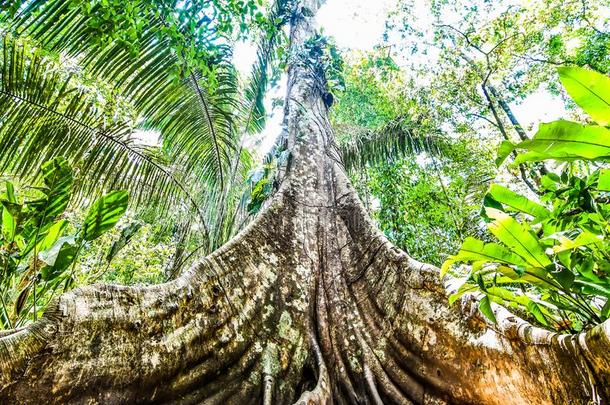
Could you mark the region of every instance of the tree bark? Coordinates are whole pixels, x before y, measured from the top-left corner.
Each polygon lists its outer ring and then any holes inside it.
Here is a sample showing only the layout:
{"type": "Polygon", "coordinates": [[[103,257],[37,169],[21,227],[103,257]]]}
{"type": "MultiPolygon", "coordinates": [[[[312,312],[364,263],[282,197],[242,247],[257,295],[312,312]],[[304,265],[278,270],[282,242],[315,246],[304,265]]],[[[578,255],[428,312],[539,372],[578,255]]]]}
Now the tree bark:
{"type": "MultiPolygon", "coordinates": [[[[27,327],[0,335],[0,403],[175,403],[284,404],[377,403],[418,404],[467,403],[511,404],[558,404],[599,402],[610,399],[610,326],[608,322],[578,336],[559,335],[535,328],[500,308],[495,309],[499,324],[492,326],[480,317],[471,299],[450,308],[436,268],[417,262],[390,244],[372,224],[346,176],[337,153],[322,97],[325,83],[316,71],[298,61],[290,67],[286,117],[290,157],[281,187],[265,209],[240,234],[172,282],[149,287],[97,285],[77,289],[58,298],[41,319],[27,327]]],[[[313,34],[313,18],[295,15],[291,36],[296,50],[313,34]]],[[[316,0],[306,0],[304,6],[316,11],[316,0]]]]}

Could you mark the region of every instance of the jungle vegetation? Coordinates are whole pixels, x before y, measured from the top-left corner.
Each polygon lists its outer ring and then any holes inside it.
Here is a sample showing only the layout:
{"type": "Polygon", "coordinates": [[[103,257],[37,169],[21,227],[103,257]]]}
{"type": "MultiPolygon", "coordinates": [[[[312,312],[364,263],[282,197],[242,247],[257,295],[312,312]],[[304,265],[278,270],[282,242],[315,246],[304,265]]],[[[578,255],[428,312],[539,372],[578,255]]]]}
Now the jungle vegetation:
{"type": "MultiPolygon", "coordinates": [[[[438,335],[444,337],[465,306],[476,306],[476,327],[504,330],[514,315],[541,333],[596,335],[610,315],[610,6],[599,0],[464,1],[460,0],[396,1],[386,18],[384,35],[374,49],[359,51],[343,48],[312,23],[320,5],[317,0],[0,0],[0,206],[0,339],[6,338],[0,398],[27,401],[26,381],[38,379],[34,363],[23,373],[16,372],[55,335],[42,328],[63,328],[73,309],[76,329],[82,320],[98,339],[79,366],[101,368],[92,380],[68,387],[59,376],[76,366],[75,359],[49,357],[48,378],[36,382],[39,391],[56,390],[58,401],[103,400],[96,387],[114,402],[191,401],[255,398],[270,403],[334,400],[347,403],[435,399],[492,402],[495,393],[463,384],[458,373],[463,358],[438,367],[442,352],[421,355],[421,371],[408,360],[425,352],[418,340],[375,348],[374,309],[394,332],[411,321],[421,329],[442,315],[438,335]],[[143,380],[141,388],[118,384],[125,366],[140,356],[170,365],[172,385],[154,393],[143,390],[171,377],[148,370],[144,360],[127,373],[143,380]],[[177,362],[169,348],[138,351],[142,321],[152,337],[164,332],[190,355],[177,362]],[[520,117],[521,105],[534,106],[537,99],[558,101],[562,108],[551,121],[542,117],[526,122],[520,117]],[[428,317],[427,295],[395,275],[393,265],[422,282],[442,304],[428,317]],[[270,115],[285,113],[282,127],[269,151],[259,147],[270,115]],[[215,321],[216,332],[190,339],[181,322],[198,322],[197,331],[210,327],[202,313],[234,318],[215,321]],[[207,366],[228,380],[208,380],[188,368],[210,359],[207,344],[222,360],[207,366]],[[245,43],[257,50],[249,73],[236,68],[236,46],[245,43]],[[321,310],[327,302],[353,302],[354,320],[337,308],[321,310]],[[133,300],[156,308],[139,317],[126,309],[133,300]],[[117,333],[123,341],[106,357],[99,355],[117,333]],[[188,307],[194,289],[211,301],[188,307]],[[270,90],[281,85],[287,98],[270,101],[270,90]],[[347,322],[355,330],[349,339],[335,330],[347,322]],[[360,294],[376,301],[362,308],[360,294]],[[197,338],[206,344],[190,351],[197,338]]],[[[592,356],[587,369],[593,380],[587,399],[605,398],[610,360],[592,356]]],[[[571,376],[555,386],[554,370],[547,370],[550,389],[565,400],[582,388],[571,376]]],[[[477,352],[472,335],[462,330],[448,339],[451,349],[467,344],[465,359],[477,352]]],[[[511,367],[485,352],[486,379],[511,367]]],[[[523,376],[544,366],[521,360],[515,366],[523,376]]],[[[86,335],[59,344],[79,348],[86,335]]],[[[567,364],[572,352],[551,352],[567,364]]],[[[542,390],[529,399],[548,400],[542,390]]]]}

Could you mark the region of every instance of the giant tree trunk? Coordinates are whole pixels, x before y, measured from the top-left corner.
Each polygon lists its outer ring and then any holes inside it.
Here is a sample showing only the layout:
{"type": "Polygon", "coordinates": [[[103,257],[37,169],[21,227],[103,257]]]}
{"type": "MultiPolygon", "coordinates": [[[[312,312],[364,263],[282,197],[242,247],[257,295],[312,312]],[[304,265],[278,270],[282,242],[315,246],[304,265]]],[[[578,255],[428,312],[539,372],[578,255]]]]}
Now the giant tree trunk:
{"type": "MultiPolygon", "coordinates": [[[[78,289],[62,296],[39,321],[24,329],[9,332],[0,338],[0,403],[135,403],[146,402],[246,404],[410,403],[577,404],[610,399],[610,322],[577,336],[560,336],[533,327],[498,308],[498,326],[491,326],[477,315],[476,305],[467,300],[450,308],[436,269],[413,260],[390,244],[373,226],[348,181],[338,157],[321,96],[324,86],[318,73],[296,62],[290,69],[287,102],[288,146],[292,153],[282,185],[265,210],[236,237],[171,283],[144,288],[97,285],[78,289]]],[[[311,18],[299,17],[293,22],[292,39],[296,47],[313,33],[311,18]]],[[[307,7],[315,10],[314,0],[307,0],[307,7]]]]}

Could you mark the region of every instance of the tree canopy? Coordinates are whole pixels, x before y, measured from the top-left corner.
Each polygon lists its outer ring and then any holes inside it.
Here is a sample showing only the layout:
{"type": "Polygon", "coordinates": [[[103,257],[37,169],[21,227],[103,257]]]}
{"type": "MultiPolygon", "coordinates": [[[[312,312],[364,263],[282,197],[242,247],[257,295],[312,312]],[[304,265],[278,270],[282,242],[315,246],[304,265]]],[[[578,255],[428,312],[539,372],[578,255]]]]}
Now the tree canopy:
{"type": "MultiPolygon", "coordinates": [[[[465,386],[458,369],[480,355],[486,365],[481,378],[490,382],[510,368],[508,351],[493,352],[484,344],[514,344],[515,350],[564,333],[599,350],[599,340],[610,316],[610,77],[610,6],[597,0],[463,0],[395,1],[384,21],[384,34],[373,49],[357,50],[342,46],[313,22],[321,4],[316,0],[12,0],[0,2],[0,170],[0,360],[0,398],[24,398],[23,389],[10,378],[35,379],[35,373],[14,371],[31,361],[49,362],[47,381],[75,367],[94,368],[105,364],[99,346],[121,367],[136,359],[137,366],[123,372],[149,388],[167,377],[173,382],[159,392],[160,398],[246,398],[254,392],[266,403],[339,398],[348,402],[451,400],[474,401],[493,397],[480,387],[465,386]],[[43,350],[62,328],[79,332],[55,346],[80,346],[87,332],[100,340],[79,352],[86,361],[76,366],[72,357],[27,357],[43,350]],[[282,109],[284,118],[268,151],[260,147],[270,117],[282,109]],[[222,378],[194,391],[203,378],[189,368],[204,365],[222,378]],[[248,74],[237,67],[243,44],[253,52],[248,74]],[[136,349],[158,334],[169,343],[147,351],[136,349]],[[168,365],[171,377],[148,372],[145,362],[168,365]],[[428,330],[448,347],[428,350],[428,330]],[[129,301],[155,309],[134,315],[129,301]],[[171,360],[171,345],[181,348],[183,358],[171,360]],[[286,92],[285,100],[271,98],[274,87],[286,92]],[[125,345],[106,346],[115,332],[125,345]],[[225,353],[210,366],[210,351],[225,353]],[[193,350],[191,342],[206,342],[193,350]],[[456,361],[444,364],[444,354],[456,361]]],[[[156,400],[155,393],[114,389],[118,368],[103,367],[90,381],[100,381],[117,402],[156,400]]],[[[607,395],[607,359],[587,352],[587,375],[596,374],[587,398],[607,395]]],[[[548,343],[537,367],[576,358],[568,349],[548,343]]],[[[564,399],[584,388],[569,379],[556,384],[555,369],[542,372],[564,399]]],[[[519,357],[513,364],[519,393],[527,391],[523,376],[533,373],[528,359],[519,357]]],[[[64,399],[85,400],[87,395],[59,384],[64,399]]],[[[544,392],[533,390],[533,399],[546,399],[544,392]]]]}

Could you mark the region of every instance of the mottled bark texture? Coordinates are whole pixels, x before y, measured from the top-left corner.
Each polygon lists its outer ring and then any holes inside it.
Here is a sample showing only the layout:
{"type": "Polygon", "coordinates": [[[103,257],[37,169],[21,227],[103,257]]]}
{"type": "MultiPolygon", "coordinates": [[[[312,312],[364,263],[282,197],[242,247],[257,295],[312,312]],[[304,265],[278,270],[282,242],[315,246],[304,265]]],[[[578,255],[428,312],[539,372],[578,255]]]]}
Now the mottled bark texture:
{"type": "MultiPolygon", "coordinates": [[[[78,289],[62,296],[39,321],[26,328],[6,333],[0,340],[0,403],[190,403],[263,404],[396,403],[582,404],[610,399],[610,323],[605,323],[582,335],[561,336],[535,328],[498,308],[499,325],[491,326],[477,315],[476,305],[467,300],[450,308],[436,268],[415,261],[392,245],[372,225],[344,172],[334,144],[322,95],[324,86],[317,72],[297,63],[290,68],[285,137],[291,154],[281,186],[264,211],[241,234],[170,283],[145,288],[98,285],[78,289]]],[[[313,33],[311,18],[300,16],[293,21],[292,36],[295,48],[313,33]]],[[[318,7],[310,0],[304,5],[314,11],[318,7]]]]}

